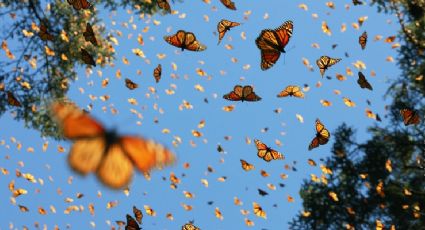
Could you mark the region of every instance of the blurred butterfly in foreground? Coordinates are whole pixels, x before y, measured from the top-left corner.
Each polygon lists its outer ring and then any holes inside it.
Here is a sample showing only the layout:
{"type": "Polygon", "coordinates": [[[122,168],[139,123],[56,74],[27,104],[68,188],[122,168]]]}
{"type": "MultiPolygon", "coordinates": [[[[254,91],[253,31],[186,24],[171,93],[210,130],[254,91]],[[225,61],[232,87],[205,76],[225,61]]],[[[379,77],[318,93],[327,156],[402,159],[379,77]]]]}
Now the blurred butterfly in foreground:
{"type": "Polygon", "coordinates": [[[162,68],[161,64],[157,64],[159,65],[154,69],[153,75],[155,79],[156,83],[158,83],[160,81],[162,73],[162,68]]]}
{"type": "Polygon", "coordinates": [[[366,78],[362,72],[359,72],[358,75],[359,78],[358,78],[357,82],[362,89],[365,88],[370,89],[368,90],[373,90],[372,86],[370,84],[366,79],[366,78]]]}
{"type": "Polygon", "coordinates": [[[176,47],[178,47],[182,49],[182,51],[185,49],[192,51],[202,51],[206,49],[207,47],[197,41],[195,35],[191,32],[187,32],[183,30],[178,30],[176,34],[169,36],[164,36],[164,40],[170,44],[176,47]]]}
{"type": "Polygon", "coordinates": [[[182,230],[202,230],[191,223],[188,223],[182,226],[182,230]]]}
{"type": "Polygon", "coordinates": [[[268,147],[267,145],[256,139],[254,140],[257,150],[258,150],[257,155],[259,157],[268,162],[269,162],[272,160],[277,160],[284,159],[284,156],[279,152],[275,150],[268,147]]]}
{"type": "Polygon", "coordinates": [[[311,150],[315,148],[319,147],[319,145],[324,145],[328,142],[330,137],[330,133],[321,122],[319,119],[316,119],[315,127],[316,129],[316,135],[309,145],[308,150],[311,150]]]}
{"type": "Polygon", "coordinates": [[[320,71],[322,78],[324,74],[327,69],[342,60],[343,59],[337,58],[333,58],[326,56],[321,56],[317,61],[316,59],[316,63],[320,70],[320,71]]]}
{"type": "Polygon", "coordinates": [[[116,189],[121,189],[128,185],[132,178],[133,174],[133,166],[142,172],[148,172],[155,167],[161,167],[172,163],[175,158],[174,154],[159,144],[138,136],[120,136],[115,131],[107,130],[97,121],[87,113],[81,110],[73,104],[56,102],[51,104],[51,111],[53,116],[56,120],[65,138],[74,141],[68,156],[68,163],[73,170],[84,175],[95,172],[102,183],[111,188],[116,189]]]}
{"type": "Polygon", "coordinates": [[[304,98],[304,94],[301,90],[299,86],[291,85],[289,85],[276,96],[279,97],[283,97],[292,96],[300,98],[304,98]]]}
{"type": "Polygon", "coordinates": [[[128,89],[133,90],[139,87],[139,85],[131,80],[127,78],[125,78],[125,84],[128,89]]]}
{"type": "Polygon", "coordinates": [[[91,5],[87,0],[67,0],[67,2],[71,5],[72,5],[75,10],[88,9],[92,6],[91,5]]]}
{"type": "Polygon", "coordinates": [[[40,38],[44,41],[48,41],[46,40],[52,41],[54,40],[54,36],[49,33],[46,26],[43,24],[41,24],[39,28],[40,29],[39,34],[40,38]]]}
{"type": "Polygon", "coordinates": [[[90,23],[87,23],[86,26],[86,30],[84,33],[83,31],[83,35],[85,39],[85,41],[88,41],[92,43],[93,45],[98,46],[98,44],[92,27],[90,23]]]}
{"type": "Polygon", "coordinates": [[[92,55],[89,54],[88,51],[82,48],[81,49],[81,57],[84,63],[88,65],[96,66],[96,64],[92,56],[92,55]]]}
{"type": "Polygon", "coordinates": [[[235,3],[230,0],[220,0],[221,3],[227,8],[232,10],[236,10],[235,3]]]}
{"type": "Polygon", "coordinates": [[[7,100],[9,105],[13,106],[20,107],[22,106],[18,99],[15,97],[11,91],[7,91],[7,100]]]}
{"type": "Polygon", "coordinates": [[[368,36],[366,31],[365,30],[359,38],[359,41],[358,41],[360,45],[363,50],[366,48],[368,36]]]}
{"type": "Polygon", "coordinates": [[[234,101],[248,101],[252,102],[262,100],[260,99],[262,98],[255,94],[255,93],[252,86],[246,85],[247,86],[236,85],[233,90],[233,91],[229,93],[224,95],[223,98],[227,100],[234,101]]]}
{"type": "Polygon", "coordinates": [[[405,126],[412,125],[416,125],[420,123],[420,118],[418,113],[416,110],[406,109],[402,109],[400,112],[403,118],[403,123],[404,121],[405,126]]]}
{"type": "Polygon", "coordinates": [[[257,47],[261,50],[261,69],[266,70],[272,67],[276,63],[280,56],[280,53],[285,53],[284,49],[292,35],[293,29],[293,25],[292,21],[286,21],[279,27],[273,30],[269,29],[262,30],[259,36],[257,37],[256,42],[257,47]]]}
{"type": "Polygon", "coordinates": [[[157,3],[158,7],[164,10],[168,13],[171,13],[171,9],[170,5],[167,0],[157,0],[157,3]]]}
{"type": "Polygon", "coordinates": [[[217,28],[217,30],[219,34],[219,39],[218,43],[219,45],[226,32],[230,30],[232,28],[240,25],[240,23],[236,22],[229,21],[224,19],[223,19],[218,23],[217,28]]]}

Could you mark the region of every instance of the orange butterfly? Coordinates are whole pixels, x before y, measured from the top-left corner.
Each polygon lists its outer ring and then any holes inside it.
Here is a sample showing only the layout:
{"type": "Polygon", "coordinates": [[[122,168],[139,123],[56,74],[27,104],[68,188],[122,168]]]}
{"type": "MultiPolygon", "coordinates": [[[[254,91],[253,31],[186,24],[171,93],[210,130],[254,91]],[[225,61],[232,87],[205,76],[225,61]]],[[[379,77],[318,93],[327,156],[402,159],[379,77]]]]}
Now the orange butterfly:
{"type": "Polygon", "coordinates": [[[92,27],[90,23],[87,23],[86,26],[86,30],[87,31],[83,32],[83,35],[85,39],[85,41],[90,41],[93,45],[98,46],[98,44],[92,27]]]}
{"type": "Polygon", "coordinates": [[[92,56],[92,55],[89,54],[88,51],[82,48],[81,49],[81,57],[84,63],[88,65],[96,66],[96,64],[92,56]]]}
{"type": "Polygon", "coordinates": [[[13,94],[12,92],[8,91],[7,92],[7,100],[9,105],[13,106],[20,107],[22,106],[20,102],[18,100],[13,94]]]}
{"type": "Polygon", "coordinates": [[[191,32],[187,32],[183,30],[178,30],[176,34],[169,36],[164,36],[164,40],[170,44],[174,46],[178,47],[182,49],[182,51],[185,49],[192,51],[202,51],[206,49],[207,47],[197,41],[195,35],[191,32]]]}
{"type": "Polygon", "coordinates": [[[67,0],[67,2],[71,5],[72,5],[75,10],[88,9],[92,6],[91,5],[87,0],[67,0]]]}
{"type": "Polygon", "coordinates": [[[157,0],[157,3],[158,7],[164,10],[168,13],[171,13],[171,9],[170,5],[167,0],[157,0]]]}
{"type": "Polygon", "coordinates": [[[358,41],[360,45],[363,50],[366,48],[367,42],[367,37],[368,39],[367,33],[365,30],[359,38],[359,41],[358,41]]]}
{"type": "Polygon", "coordinates": [[[153,75],[155,79],[156,83],[158,83],[160,81],[162,73],[162,68],[161,64],[157,64],[159,65],[154,69],[153,75]]]}
{"type": "Polygon", "coordinates": [[[248,171],[252,170],[256,167],[255,166],[242,159],[240,159],[241,165],[243,169],[243,170],[248,171]]]}
{"type": "Polygon", "coordinates": [[[219,45],[226,32],[232,28],[240,25],[240,23],[236,22],[229,21],[224,19],[223,19],[218,23],[217,28],[217,30],[219,34],[219,39],[218,43],[219,45]]]}
{"type": "Polygon", "coordinates": [[[300,98],[304,98],[304,94],[301,90],[299,86],[291,85],[289,85],[276,96],[279,97],[283,97],[292,96],[300,98]]]}
{"type": "Polygon", "coordinates": [[[358,72],[358,78],[357,82],[362,89],[365,88],[370,89],[368,90],[373,90],[372,86],[370,84],[367,80],[362,72],[358,72]]]}
{"type": "Polygon", "coordinates": [[[420,118],[418,113],[416,110],[406,109],[402,109],[400,112],[403,118],[403,123],[404,121],[405,126],[412,125],[416,125],[420,123],[420,118]]]}
{"type": "Polygon", "coordinates": [[[139,209],[135,206],[133,206],[133,213],[138,223],[141,224],[142,222],[143,214],[140,209],[139,209]]]}
{"type": "Polygon", "coordinates": [[[257,156],[268,162],[272,161],[270,160],[275,160],[284,159],[284,156],[279,152],[275,150],[268,147],[267,145],[256,139],[254,141],[257,149],[257,151],[258,149],[257,156]]]}
{"type": "Polygon", "coordinates": [[[285,53],[284,49],[292,35],[293,29],[293,25],[292,21],[286,21],[279,27],[273,30],[269,29],[262,30],[259,36],[257,37],[256,42],[257,47],[261,50],[261,69],[266,70],[272,67],[276,63],[280,56],[280,53],[285,53]]]}
{"type": "Polygon", "coordinates": [[[236,10],[235,3],[230,0],[220,0],[223,5],[227,8],[232,10],[236,10]]]}
{"type": "Polygon", "coordinates": [[[128,89],[133,90],[139,87],[140,86],[136,83],[127,78],[125,78],[125,84],[128,89]]]}
{"type": "Polygon", "coordinates": [[[40,38],[44,41],[48,41],[46,40],[52,41],[54,40],[54,36],[50,34],[47,30],[47,27],[43,24],[41,24],[39,28],[40,29],[39,34],[40,38]]]}
{"type": "Polygon", "coordinates": [[[118,189],[123,188],[128,185],[132,177],[134,166],[142,172],[149,172],[152,168],[170,164],[174,161],[175,155],[161,145],[151,140],[147,140],[141,137],[135,136],[121,136],[113,131],[107,130],[97,121],[89,115],[74,105],[69,103],[65,104],[60,102],[56,102],[51,105],[51,111],[62,131],[65,138],[72,140],[74,143],[70,150],[68,157],[68,163],[72,169],[84,175],[92,172],[96,173],[101,182],[111,188],[118,189]]]}
{"type": "Polygon", "coordinates": [[[316,119],[316,125],[315,123],[316,133],[317,131],[316,135],[309,145],[308,150],[313,150],[311,149],[315,148],[319,147],[319,145],[324,145],[328,142],[330,137],[330,133],[321,122],[319,119],[316,119]]]}
{"type": "Polygon", "coordinates": [[[183,225],[181,229],[184,230],[199,230],[201,229],[197,227],[190,222],[191,223],[185,223],[187,224],[183,225]]]}
{"type": "Polygon", "coordinates": [[[229,93],[224,95],[223,98],[227,100],[234,101],[257,101],[261,100],[261,97],[257,96],[253,90],[252,86],[246,85],[247,86],[236,85],[233,90],[233,91],[229,93]]]}
{"type": "Polygon", "coordinates": [[[267,218],[266,215],[266,213],[258,203],[254,202],[253,203],[253,211],[256,216],[261,217],[265,219],[267,218]]]}
{"type": "Polygon", "coordinates": [[[328,56],[321,56],[320,58],[316,60],[316,63],[320,70],[320,71],[322,78],[324,74],[327,69],[342,60],[343,59],[337,58],[332,58],[328,56]]]}

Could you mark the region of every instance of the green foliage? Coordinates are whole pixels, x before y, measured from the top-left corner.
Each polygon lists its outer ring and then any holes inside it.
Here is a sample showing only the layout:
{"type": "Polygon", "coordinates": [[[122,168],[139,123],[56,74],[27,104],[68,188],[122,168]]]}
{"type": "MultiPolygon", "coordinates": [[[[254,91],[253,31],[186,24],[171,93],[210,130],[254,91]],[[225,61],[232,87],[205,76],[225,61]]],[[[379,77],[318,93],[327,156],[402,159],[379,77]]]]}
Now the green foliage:
{"type": "Polygon", "coordinates": [[[114,58],[114,49],[111,42],[112,34],[107,34],[107,29],[99,25],[101,20],[97,17],[99,8],[106,10],[113,10],[119,7],[129,7],[137,13],[154,14],[157,10],[157,5],[155,0],[150,3],[143,0],[126,0],[122,1],[100,0],[91,3],[96,6],[88,10],[77,11],[65,1],[56,0],[52,1],[46,1],[32,0],[22,1],[2,0],[0,4],[0,19],[4,28],[0,33],[3,51],[10,50],[11,54],[8,59],[0,59],[0,114],[10,111],[17,120],[23,120],[27,126],[41,131],[41,135],[59,138],[57,128],[49,116],[48,105],[52,101],[65,99],[69,84],[77,78],[75,69],[80,65],[86,66],[81,59],[80,49],[83,48],[93,55],[97,65],[103,67],[111,63],[114,58]],[[87,21],[93,25],[96,37],[100,45],[97,47],[84,40],[83,34],[87,21]],[[41,23],[47,26],[48,32],[54,36],[54,41],[44,41],[38,36],[39,28],[41,23]],[[18,107],[12,106],[7,103],[7,91],[12,92],[22,106],[18,107]],[[50,54],[45,49],[51,49],[50,54]]]}
{"type": "Polygon", "coordinates": [[[355,132],[343,123],[334,134],[335,140],[332,151],[333,155],[326,160],[326,167],[333,169],[333,175],[327,175],[327,183],[309,181],[305,180],[300,191],[305,211],[309,212],[310,216],[299,214],[290,223],[291,229],[375,229],[381,223],[388,229],[423,229],[425,224],[425,126],[423,121],[425,88],[424,80],[425,70],[425,1],[414,0],[390,1],[377,0],[378,9],[390,13],[394,13],[398,17],[401,28],[399,36],[404,41],[399,52],[398,63],[403,73],[389,88],[387,95],[393,99],[387,119],[390,123],[385,127],[372,127],[368,130],[373,136],[365,143],[358,143],[354,140],[355,132]],[[399,112],[404,108],[413,108],[418,110],[422,120],[420,125],[405,127],[399,112]],[[338,197],[338,201],[332,200],[328,195],[330,191],[335,192],[338,197]]]}

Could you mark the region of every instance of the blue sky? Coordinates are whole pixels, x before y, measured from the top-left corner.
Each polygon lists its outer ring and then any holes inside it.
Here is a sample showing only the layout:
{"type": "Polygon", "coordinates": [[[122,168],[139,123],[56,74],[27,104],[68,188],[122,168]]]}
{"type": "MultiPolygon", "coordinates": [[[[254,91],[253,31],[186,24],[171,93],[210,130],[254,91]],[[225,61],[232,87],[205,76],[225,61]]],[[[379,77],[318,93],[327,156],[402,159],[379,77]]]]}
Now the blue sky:
{"type": "Polygon", "coordinates": [[[0,136],[10,147],[1,146],[0,167],[9,169],[10,175],[0,175],[0,194],[3,198],[0,219],[0,229],[8,229],[11,222],[19,230],[25,225],[31,228],[36,221],[50,229],[56,224],[62,229],[69,223],[73,229],[91,229],[90,221],[95,222],[98,229],[107,229],[106,221],[125,220],[125,215],[132,212],[133,204],[142,209],[144,205],[150,205],[157,213],[156,217],[144,216],[143,229],[176,229],[192,219],[202,229],[241,229],[246,227],[240,208],[252,212],[246,217],[255,223],[254,229],[287,229],[287,223],[302,207],[298,193],[302,179],[309,179],[312,173],[321,176],[320,168],[308,166],[307,159],[312,158],[319,164],[319,159],[329,156],[332,143],[307,152],[307,146],[315,135],[314,122],[318,117],[331,132],[343,122],[357,127],[357,141],[367,139],[366,128],[375,122],[364,115],[366,106],[384,118],[384,92],[388,86],[387,81],[400,73],[395,64],[384,60],[389,56],[396,58],[396,51],[387,43],[372,40],[377,35],[387,36],[396,35],[398,28],[395,17],[377,13],[375,7],[363,6],[352,7],[351,1],[336,2],[336,10],[329,9],[323,1],[252,1],[235,1],[238,11],[227,10],[218,0],[213,0],[210,5],[198,0],[172,4],[172,8],[179,13],[174,15],[154,15],[148,24],[121,10],[111,17],[117,24],[112,26],[109,12],[102,12],[101,17],[108,30],[120,30],[123,34],[119,41],[115,66],[102,69],[102,78],[97,75],[98,66],[90,77],[86,76],[84,67],[79,68],[79,79],[72,84],[68,96],[83,108],[92,103],[94,107],[91,113],[107,127],[116,129],[122,134],[137,134],[163,143],[175,152],[178,158],[176,164],[161,171],[153,171],[149,182],[138,172],[132,181],[128,198],[122,191],[111,191],[100,184],[93,174],[82,178],[69,169],[66,160],[67,153],[58,153],[57,148],[59,144],[69,149],[71,143],[40,138],[37,132],[23,128],[23,124],[13,121],[9,113],[0,118],[2,126],[0,136]],[[270,70],[260,70],[260,53],[254,41],[262,29],[279,27],[286,19],[294,22],[293,36],[286,48],[287,52],[270,70]],[[176,54],[178,49],[167,44],[162,37],[174,33],[180,29],[193,32],[201,43],[208,47],[206,51],[197,53],[186,51],[176,54]],[[233,103],[222,99],[222,95],[231,91],[236,84],[254,85],[256,93],[264,99],[255,103],[233,103]],[[258,139],[283,153],[287,159],[268,163],[258,158],[254,144],[246,144],[245,137],[258,139]],[[282,99],[275,97],[284,87],[291,84],[311,86],[304,99],[288,98],[282,99]],[[341,62],[329,69],[326,75],[332,76],[332,80],[322,79],[314,61],[322,55],[342,58],[341,62]],[[10,194],[7,184],[14,179],[17,186],[28,190],[28,194],[18,197],[16,202],[29,208],[31,212],[23,213],[9,201],[10,194]],[[217,46],[218,37],[213,34],[221,18],[243,23],[227,33],[221,44],[217,46]],[[363,71],[375,90],[371,91],[358,88],[357,71],[352,64],[358,59],[366,63],[367,69],[363,71]],[[15,168],[43,179],[45,185],[33,184],[15,176],[15,168]],[[252,211],[252,202],[258,202],[267,213],[267,220],[256,217],[252,211]],[[356,40],[365,29],[370,36],[366,50],[362,50],[356,40]],[[160,63],[163,67],[163,75],[159,84],[155,84],[151,71],[160,63]],[[169,174],[173,171],[182,181],[176,190],[170,189],[169,174]],[[126,76],[139,84],[139,89],[130,92],[123,84],[126,76]],[[84,211],[64,215],[63,210],[70,205],[84,205],[84,211]],[[369,18],[358,31],[350,27],[361,15],[369,18]],[[255,170],[246,173],[240,166],[240,158],[255,165],[255,170]],[[132,53],[132,48],[140,48],[150,61],[150,65],[132,53]],[[132,16],[138,30],[124,28],[120,25],[132,16]],[[333,32],[331,37],[321,31],[322,21],[326,21],[333,32]],[[180,111],[178,107],[184,99],[193,105],[193,109],[180,111]],[[350,109],[342,103],[343,96],[356,102],[356,107],[350,109]],[[103,106],[108,107],[112,104],[120,113],[116,115],[101,110],[103,106]],[[150,86],[156,87],[158,98],[145,96],[150,86]],[[172,144],[173,136],[180,136],[184,142],[176,149],[172,144]],[[109,101],[90,100],[89,94],[96,96],[109,95],[109,101]],[[311,73],[302,63],[303,56],[315,67],[311,73]],[[219,220],[214,216],[215,206],[220,209],[225,219],[219,220]],[[164,92],[172,84],[176,85],[175,94],[170,96],[164,92]],[[94,202],[96,215],[91,216],[86,206],[94,202]],[[196,75],[196,68],[202,68],[211,78],[196,75]],[[106,210],[107,202],[117,200],[119,206],[106,210]],[[20,152],[11,141],[14,136],[23,146],[20,152]],[[295,160],[297,172],[285,170],[285,164],[292,165],[295,160]],[[331,101],[333,106],[323,107],[320,103],[321,98],[331,101]],[[201,138],[192,137],[191,130],[198,130],[204,134],[201,138]],[[237,105],[232,112],[225,112],[221,108],[233,104],[237,105]],[[144,115],[141,121],[129,109],[136,109],[144,115]],[[145,43],[142,47],[137,42],[137,34],[143,35],[145,43]],[[346,81],[339,81],[334,77],[337,72],[347,77],[346,81]],[[270,194],[264,197],[258,196],[257,187],[266,191],[270,194]],[[194,199],[185,198],[182,191],[189,191],[195,195],[194,199]],[[110,81],[108,87],[102,89],[101,81],[107,77],[110,81]],[[48,210],[48,215],[37,214],[38,206],[48,210]],[[192,205],[193,211],[184,211],[181,203],[192,205]],[[130,105],[127,98],[137,98],[138,106],[130,105]],[[235,195],[243,202],[242,206],[233,205],[235,195]],[[194,90],[196,84],[203,85],[205,93],[194,90]],[[306,12],[297,6],[303,2],[310,8],[306,12]],[[262,169],[271,174],[266,179],[259,174],[262,169]],[[355,75],[346,76],[345,68],[350,67],[355,75]],[[296,118],[296,113],[304,116],[304,123],[300,123],[296,118]],[[166,112],[162,114],[153,108],[155,103],[166,112]],[[43,153],[42,144],[49,141],[49,149],[43,153]],[[174,222],[165,218],[166,213],[173,213],[174,222]],[[196,125],[205,119],[205,127],[199,130],[196,125]],[[340,32],[341,23],[346,23],[347,29],[344,33],[340,32]],[[201,183],[201,178],[210,181],[206,189],[201,183]],[[121,56],[128,58],[130,65],[122,64],[121,56]],[[119,80],[114,75],[119,68],[123,77],[119,80]],[[217,153],[217,144],[222,146],[226,153],[217,153]],[[161,61],[155,56],[159,53],[167,54],[161,61]],[[269,182],[278,188],[274,191],[267,188],[269,182]],[[288,203],[287,195],[293,196],[296,202],[288,203]],[[251,10],[248,20],[244,20],[244,12],[251,10]],[[27,147],[35,147],[35,153],[27,153],[27,147]],[[67,197],[74,198],[74,203],[64,203],[67,197]],[[226,182],[216,181],[221,176],[227,176],[226,182]],[[76,199],[77,192],[84,193],[84,198],[76,199]],[[50,204],[56,208],[56,214],[49,211],[50,204]],[[311,43],[319,43],[320,49],[312,48],[311,43]],[[188,169],[182,168],[185,161],[192,166],[188,169]],[[234,50],[227,50],[224,44],[231,44],[234,50]],[[160,132],[166,128],[172,132],[166,135],[160,132]],[[215,169],[212,174],[207,172],[208,165],[215,169]],[[279,115],[272,111],[277,108],[283,109],[279,115]],[[281,148],[275,144],[276,138],[282,142],[281,148]],[[146,25],[150,27],[147,33],[141,32],[146,25]],[[341,95],[333,94],[334,89],[341,90],[341,95]],[[241,38],[241,31],[246,33],[246,41],[241,38]],[[366,98],[373,102],[371,107],[366,104],[366,98]],[[170,63],[174,63],[179,67],[174,71],[170,63]],[[323,85],[319,88],[314,86],[319,80],[323,85]],[[376,71],[376,77],[371,77],[370,70],[376,71]],[[245,64],[251,65],[249,70],[242,69],[245,64]],[[279,177],[283,173],[289,177],[284,180],[279,177]],[[171,73],[178,75],[178,79],[170,78],[171,73]],[[152,20],[160,21],[160,25],[153,25],[152,20]],[[350,4],[350,11],[344,8],[344,4],[350,4]],[[138,68],[143,72],[140,76],[135,73],[138,68]],[[204,15],[209,15],[209,22],[204,21],[204,15]],[[237,64],[231,61],[232,57],[238,58],[237,64]],[[196,148],[190,145],[191,139],[196,143],[196,148]],[[178,17],[183,13],[187,14],[183,20],[178,17]],[[318,19],[311,18],[313,13],[318,14],[318,19]],[[331,48],[332,44],[339,44],[335,50],[331,48]],[[284,189],[279,187],[278,183],[285,183],[284,189]],[[225,140],[224,136],[232,136],[230,141],[225,140]],[[72,185],[66,181],[73,176],[72,185]],[[132,39],[126,39],[129,33],[133,34],[132,39]],[[270,16],[266,21],[263,17],[266,13],[270,16]],[[270,129],[264,133],[260,131],[266,127],[270,129]],[[63,195],[56,194],[59,187],[63,195]],[[96,197],[99,190],[103,197],[96,197]],[[22,160],[24,167],[17,165],[22,160]],[[220,70],[227,73],[220,76],[220,70]],[[84,95],[78,90],[84,88],[84,95]],[[153,122],[156,116],[159,124],[153,122]],[[207,201],[215,201],[211,206],[207,201]],[[210,103],[204,103],[206,97],[210,103]],[[135,125],[138,120],[142,125],[135,125]]]}

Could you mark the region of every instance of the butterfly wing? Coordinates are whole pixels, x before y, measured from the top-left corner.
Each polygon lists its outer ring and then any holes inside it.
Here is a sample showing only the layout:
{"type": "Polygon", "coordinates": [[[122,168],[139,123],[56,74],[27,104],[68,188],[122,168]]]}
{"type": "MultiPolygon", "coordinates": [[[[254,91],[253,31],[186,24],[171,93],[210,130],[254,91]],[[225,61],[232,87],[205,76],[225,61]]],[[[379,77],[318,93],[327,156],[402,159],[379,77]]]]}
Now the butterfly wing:
{"type": "Polygon", "coordinates": [[[81,57],[84,63],[88,65],[96,66],[96,64],[92,56],[92,55],[89,54],[88,51],[82,48],[81,49],[81,57]]]}
{"type": "Polygon", "coordinates": [[[304,98],[304,94],[301,90],[299,86],[293,86],[292,91],[293,96],[300,98],[304,98]]]}
{"type": "Polygon", "coordinates": [[[243,87],[240,85],[236,85],[233,90],[233,91],[229,93],[224,95],[223,98],[227,100],[234,101],[238,101],[242,100],[243,94],[243,87]]]}
{"type": "Polygon", "coordinates": [[[320,71],[322,78],[324,74],[327,69],[337,63],[342,59],[338,58],[333,58],[326,56],[321,56],[317,61],[316,59],[316,63],[320,70],[320,71]]]}
{"type": "Polygon", "coordinates": [[[90,23],[87,23],[86,26],[86,30],[84,33],[83,31],[83,35],[85,39],[85,41],[88,41],[92,43],[93,45],[98,46],[98,44],[92,27],[90,23]]]}
{"type": "Polygon", "coordinates": [[[182,226],[182,230],[199,230],[201,229],[197,227],[191,223],[186,223],[186,224],[182,226]]]}
{"type": "Polygon", "coordinates": [[[168,43],[176,47],[178,47],[184,49],[185,47],[183,45],[185,38],[185,31],[181,30],[178,30],[176,33],[176,34],[169,36],[164,36],[164,40],[168,43]]]}
{"type": "Polygon", "coordinates": [[[40,38],[44,41],[51,40],[49,41],[53,41],[54,37],[49,32],[48,34],[47,27],[43,24],[40,25],[40,30],[39,34],[40,38]]]}
{"type": "Polygon", "coordinates": [[[309,143],[308,149],[309,151],[313,149],[318,147],[319,145],[319,139],[318,137],[314,137],[310,144],[309,143]]]}
{"type": "Polygon", "coordinates": [[[185,49],[192,51],[202,51],[206,49],[206,46],[200,43],[196,40],[196,36],[192,33],[190,32],[186,32],[185,37],[184,43],[185,49]]]}
{"type": "Polygon", "coordinates": [[[68,162],[71,168],[75,171],[83,175],[93,172],[97,170],[102,160],[106,146],[105,141],[103,137],[97,137],[78,140],[73,144],[70,150],[68,157],[68,162]]]}
{"type": "Polygon", "coordinates": [[[9,105],[13,106],[20,107],[22,106],[18,99],[14,96],[12,92],[8,91],[7,92],[7,100],[9,105]]]}
{"type": "Polygon", "coordinates": [[[134,218],[127,214],[126,216],[127,222],[126,227],[125,225],[125,230],[139,230],[141,229],[138,224],[134,218]]]}
{"type": "Polygon", "coordinates": [[[142,222],[143,214],[140,209],[139,209],[135,206],[133,206],[133,213],[138,223],[141,224],[142,222]]]}
{"type": "Polygon", "coordinates": [[[400,112],[403,118],[403,121],[406,127],[407,126],[412,124],[416,124],[415,125],[420,123],[420,118],[416,111],[408,109],[402,109],[400,112]]]}
{"type": "Polygon", "coordinates": [[[217,26],[217,30],[219,34],[219,39],[218,43],[219,45],[221,41],[227,31],[236,26],[238,26],[241,24],[237,22],[232,22],[224,19],[220,21],[217,26]]]}
{"type": "Polygon", "coordinates": [[[167,0],[158,0],[157,3],[159,8],[163,9],[164,10],[168,13],[171,13],[171,9],[170,5],[167,0]]]}
{"type": "Polygon", "coordinates": [[[330,137],[330,133],[329,132],[321,122],[319,119],[316,119],[316,130],[317,134],[316,135],[317,141],[319,145],[323,145],[327,143],[328,142],[330,137]]]}
{"type": "Polygon", "coordinates": [[[367,80],[363,73],[361,72],[358,73],[358,78],[357,82],[361,88],[366,88],[370,90],[373,90],[372,86],[370,84],[367,80]]]}
{"type": "Polygon", "coordinates": [[[156,83],[158,83],[160,81],[162,73],[162,68],[161,64],[157,64],[159,65],[154,69],[153,77],[154,76],[156,83]]]}
{"type": "Polygon", "coordinates": [[[367,37],[368,39],[367,33],[365,30],[359,38],[359,43],[362,49],[364,50],[366,48],[367,42],[367,37]]]}
{"type": "Polygon", "coordinates": [[[248,171],[253,170],[255,168],[254,165],[253,165],[242,159],[240,159],[241,165],[243,169],[243,170],[248,171]]]}
{"type": "Polygon", "coordinates": [[[125,84],[128,89],[133,90],[139,87],[137,83],[134,82],[127,78],[125,78],[125,84]]]}
{"type": "Polygon", "coordinates": [[[260,97],[253,92],[253,88],[250,86],[245,86],[243,87],[242,98],[242,102],[243,100],[248,101],[257,101],[261,100],[261,97],[260,97]]]}
{"type": "Polygon", "coordinates": [[[236,10],[235,3],[230,0],[220,0],[221,3],[227,8],[231,10],[236,10]]]}
{"type": "Polygon", "coordinates": [[[256,139],[254,140],[257,150],[257,156],[261,158],[264,158],[266,155],[268,151],[268,149],[267,145],[256,139]]]}

